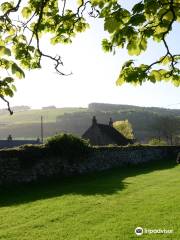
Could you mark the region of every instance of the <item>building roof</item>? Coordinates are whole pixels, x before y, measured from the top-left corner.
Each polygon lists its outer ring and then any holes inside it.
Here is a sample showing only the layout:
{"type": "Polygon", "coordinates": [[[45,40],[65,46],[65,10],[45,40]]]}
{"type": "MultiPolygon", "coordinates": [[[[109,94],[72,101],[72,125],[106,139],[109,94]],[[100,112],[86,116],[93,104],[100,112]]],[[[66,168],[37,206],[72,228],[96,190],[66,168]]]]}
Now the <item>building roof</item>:
{"type": "Polygon", "coordinates": [[[127,144],[131,142],[131,141],[132,140],[128,139],[113,127],[108,125],[102,124],[97,124],[101,131],[104,133],[113,140],[118,143],[125,144],[127,144]]]}
{"type": "Polygon", "coordinates": [[[86,131],[82,136],[83,138],[88,139],[89,139],[92,144],[97,145],[118,144],[116,145],[126,145],[134,142],[130,139],[128,139],[122,134],[113,127],[113,122],[111,118],[108,125],[102,124],[97,123],[96,117],[94,115],[92,119],[92,124],[86,131]]]}

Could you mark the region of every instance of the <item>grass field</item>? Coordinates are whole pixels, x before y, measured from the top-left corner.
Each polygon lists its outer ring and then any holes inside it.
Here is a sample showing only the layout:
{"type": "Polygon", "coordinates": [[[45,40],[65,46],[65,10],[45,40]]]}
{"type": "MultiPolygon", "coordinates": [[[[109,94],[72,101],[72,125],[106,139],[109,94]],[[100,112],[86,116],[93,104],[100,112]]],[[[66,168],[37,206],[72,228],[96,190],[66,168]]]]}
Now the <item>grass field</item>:
{"type": "Polygon", "coordinates": [[[95,240],[113,240],[146,239],[180,239],[180,167],[170,161],[166,163],[149,164],[121,169],[116,169],[94,174],[53,181],[46,183],[28,185],[0,191],[0,240],[6,240],[95,240]],[[134,228],[138,226],[149,229],[171,229],[175,232],[172,234],[147,234],[137,237],[134,232],[134,228]]]}
{"type": "Polygon", "coordinates": [[[56,117],[62,115],[66,113],[71,113],[84,111],[88,110],[85,108],[59,108],[55,109],[51,109],[49,110],[43,109],[29,110],[16,112],[12,115],[11,116],[8,112],[5,114],[0,114],[0,139],[7,139],[7,137],[10,133],[15,139],[37,139],[37,137],[41,135],[41,130],[40,126],[41,116],[43,116],[44,128],[44,136],[51,136],[55,134],[57,132],[59,132],[58,124],[56,124],[56,117]]]}
{"type": "Polygon", "coordinates": [[[76,112],[85,111],[88,109],[84,108],[59,108],[55,109],[48,109],[50,110],[43,109],[29,110],[16,112],[15,111],[13,115],[9,115],[9,114],[8,110],[6,114],[0,114],[0,124],[6,123],[10,124],[14,123],[13,124],[35,123],[39,123],[40,121],[41,116],[43,116],[45,122],[54,122],[56,121],[56,117],[64,114],[65,113],[71,113],[76,112]]]}

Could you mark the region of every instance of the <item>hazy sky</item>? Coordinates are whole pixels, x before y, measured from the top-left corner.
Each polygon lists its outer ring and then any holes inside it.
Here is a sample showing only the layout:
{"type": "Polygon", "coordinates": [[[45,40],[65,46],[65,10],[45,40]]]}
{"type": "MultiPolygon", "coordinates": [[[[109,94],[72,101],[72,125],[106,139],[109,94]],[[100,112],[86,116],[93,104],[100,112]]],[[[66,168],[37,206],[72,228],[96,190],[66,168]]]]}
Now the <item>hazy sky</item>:
{"type": "MultiPolygon", "coordinates": [[[[34,108],[50,105],[55,105],[59,107],[81,106],[86,107],[91,102],[101,102],[121,104],[128,104],[144,106],[151,106],[166,107],[172,104],[180,103],[180,89],[170,84],[166,83],[153,84],[149,83],[143,84],[142,86],[136,87],[126,84],[117,88],[115,83],[122,65],[129,57],[125,50],[118,50],[115,56],[112,54],[102,52],[101,41],[106,35],[103,30],[103,25],[101,21],[97,19],[91,19],[91,29],[85,32],[80,34],[74,39],[73,44],[64,46],[64,45],[51,46],[45,38],[43,41],[43,48],[49,53],[53,55],[57,53],[61,55],[65,65],[64,72],[74,72],[71,76],[64,77],[56,74],[51,61],[44,59],[42,69],[26,72],[26,79],[18,80],[16,84],[17,88],[17,92],[14,98],[10,100],[11,105],[28,105],[34,108]]],[[[151,43],[148,51],[138,58],[137,63],[150,63],[158,58],[164,49],[161,44],[151,43]]],[[[179,25],[175,27],[175,35],[168,39],[172,49],[178,49],[180,32],[179,25]]],[[[169,106],[169,108],[180,108],[180,104],[169,106]]],[[[1,101],[0,107],[6,107],[1,101]]]]}

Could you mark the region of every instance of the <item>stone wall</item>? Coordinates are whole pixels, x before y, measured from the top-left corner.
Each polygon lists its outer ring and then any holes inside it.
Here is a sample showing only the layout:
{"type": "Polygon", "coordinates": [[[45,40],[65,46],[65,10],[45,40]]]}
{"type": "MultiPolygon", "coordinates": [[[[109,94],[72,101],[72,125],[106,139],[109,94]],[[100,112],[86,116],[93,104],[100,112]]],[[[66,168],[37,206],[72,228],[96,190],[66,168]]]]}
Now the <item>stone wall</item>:
{"type": "Polygon", "coordinates": [[[16,147],[27,144],[40,144],[42,143],[38,140],[0,140],[0,149],[7,148],[11,148],[16,147]]]}
{"type": "Polygon", "coordinates": [[[109,147],[93,148],[87,156],[80,159],[66,159],[62,157],[55,156],[49,155],[47,149],[43,146],[32,146],[24,148],[4,150],[0,150],[0,185],[8,185],[36,181],[40,179],[45,179],[55,177],[68,176],[87,173],[95,171],[100,171],[111,168],[124,166],[132,164],[140,164],[144,162],[157,161],[162,159],[165,161],[168,159],[174,160],[180,150],[180,146],[170,146],[152,147],[148,146],[114,147],[109,147]]]}

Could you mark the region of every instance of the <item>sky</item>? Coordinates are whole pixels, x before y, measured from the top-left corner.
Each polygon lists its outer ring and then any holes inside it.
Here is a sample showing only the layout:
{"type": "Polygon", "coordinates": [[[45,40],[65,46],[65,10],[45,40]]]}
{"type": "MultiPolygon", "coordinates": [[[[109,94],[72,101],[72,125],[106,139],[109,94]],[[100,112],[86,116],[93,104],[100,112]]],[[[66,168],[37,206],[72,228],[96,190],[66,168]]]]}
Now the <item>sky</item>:
{"type": "MultiPolygon", "coordinates": [[[[57,54],[61,55],[65,66],[63,71],[67,73],[72,72],[72,75],[63,77],[57,74],[54,69],[53,64],[49,59],[43,59],[42,69],[30,71],[26,72],[26,79],[16,81],[17,92],[10,102],[12,106],[23,105],[27,105],[33,108],[40,108],[44,106],[54,105],[57,107],[85,107],[92,102],[99,102],[119,104],[125,104],[143,106],[149,106],[173,108],[180,108],[180,88],[175,87],[171,84],[167,83],[146,83],[141,86],[136,87],[129,84],[125,84],[121,86],[116,86],[116,80],[119,74],[122,64],[130,58],[125,50],[117,50],[116,55],[109,53],[104,53],[101,46],[101,40],[107,36],[103,29],[103,21],[96,19],[90,19],[91,28],[84,33],[79,34],[73,41],[72,45],[59,45],[53,46],[49,44],[46,38],[43,39],[42,48],[47,52],[54,56],[57,54]]],[[[136,63],[150,63],[159,58],[164,50],[163,45],[151,42],[147,51],[137,58],[136,63]]],[[[173,36],[169,38],[169,45],[174,50],[178,50],[179,42],[178,36],[180,36],[179,24],[177,25],[173,36]]],[[[0,107],[5,108],[6,106],[1,101],[0,107]]]]}

